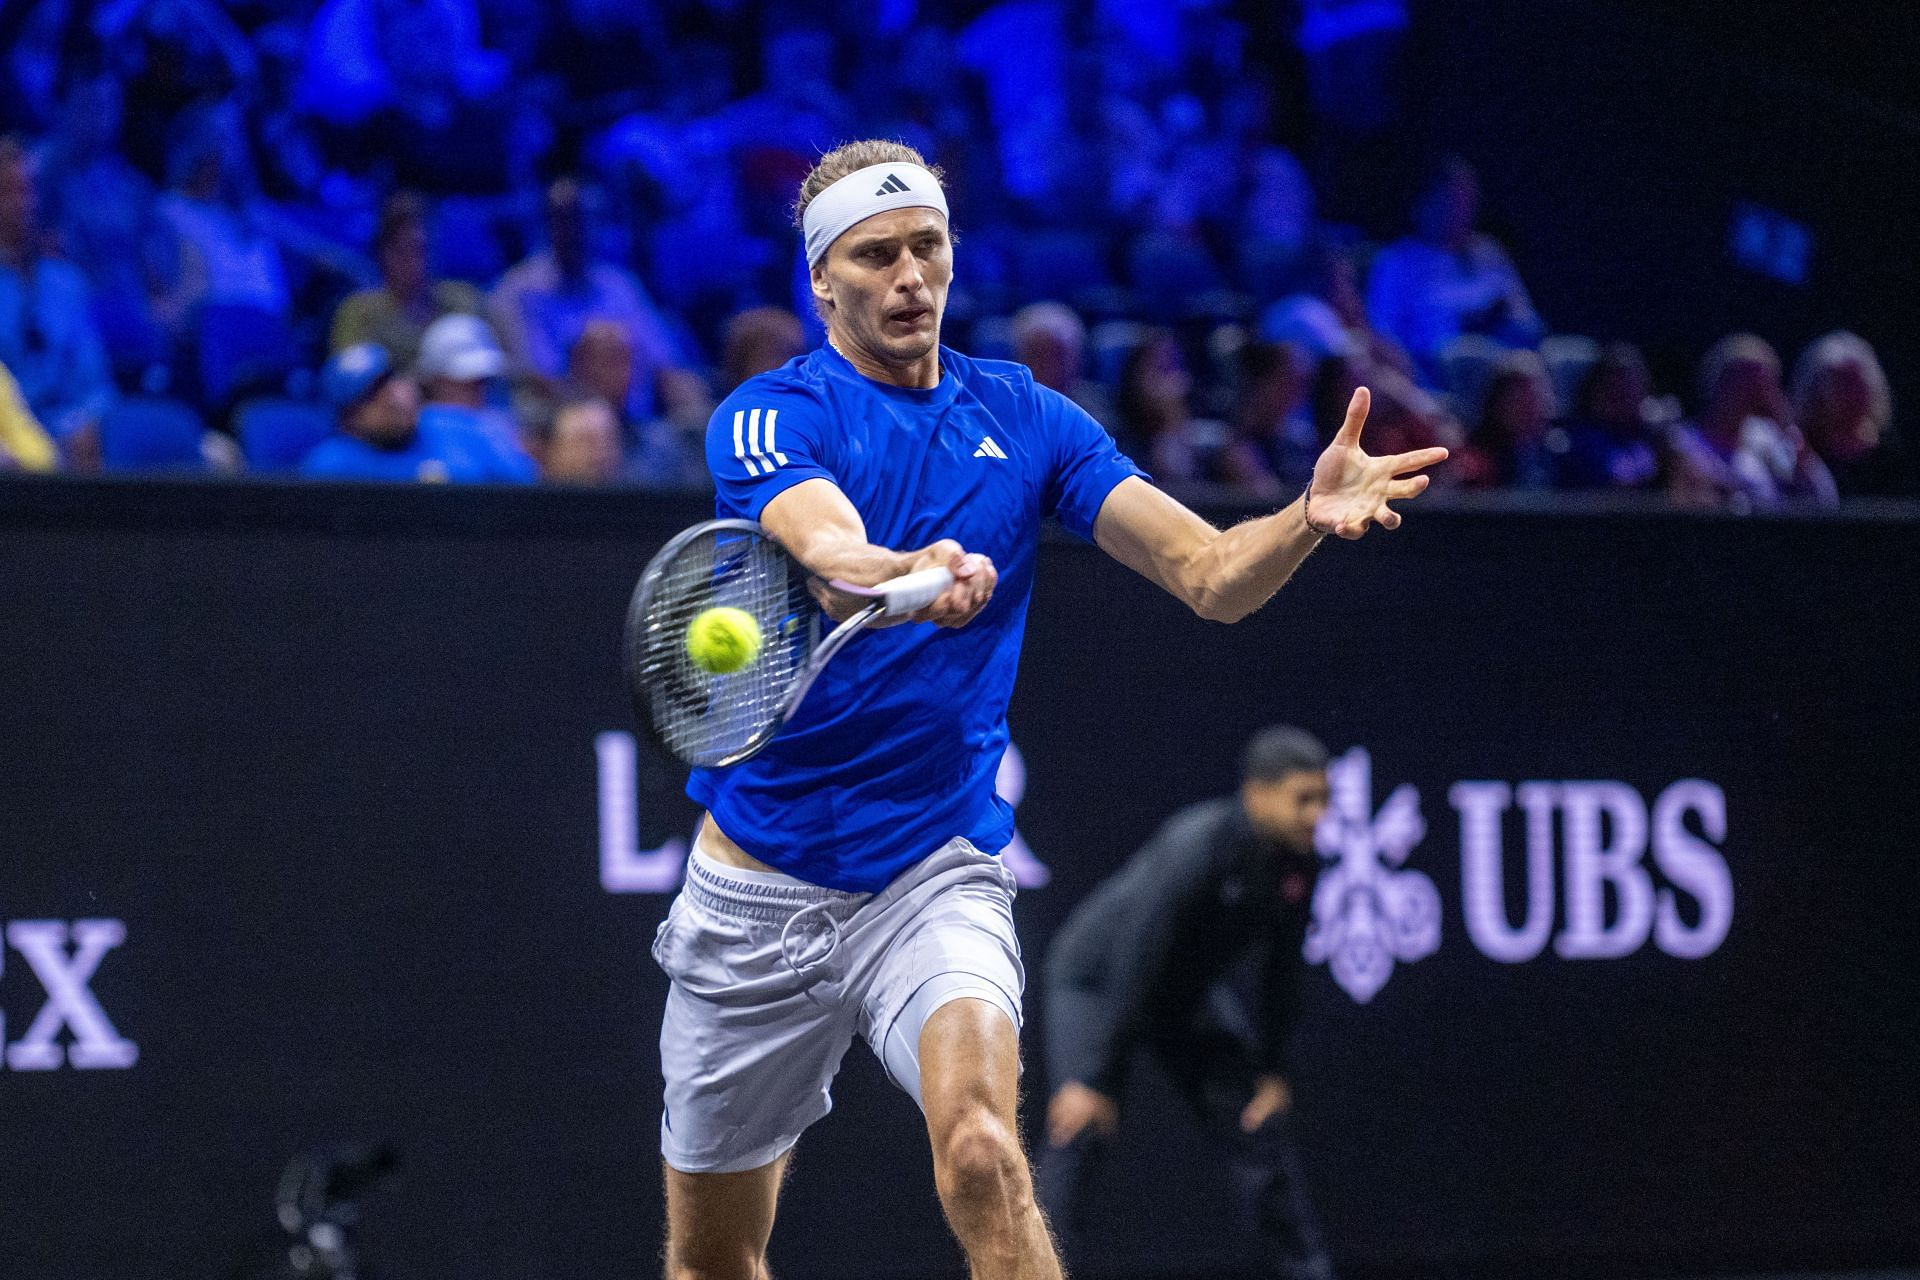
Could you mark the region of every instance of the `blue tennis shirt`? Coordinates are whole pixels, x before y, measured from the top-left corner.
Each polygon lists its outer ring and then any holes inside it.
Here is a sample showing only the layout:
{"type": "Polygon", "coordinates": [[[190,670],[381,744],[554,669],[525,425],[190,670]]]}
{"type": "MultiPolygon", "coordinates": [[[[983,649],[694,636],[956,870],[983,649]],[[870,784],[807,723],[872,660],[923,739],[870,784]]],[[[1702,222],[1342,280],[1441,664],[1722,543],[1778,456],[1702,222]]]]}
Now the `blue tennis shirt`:
{"type": "Polygon", "coordinates": [[[758,519],[767,502],[794,484],[821,477],[841,488],[863,519],[869,542],[898,550],[914,550],[946,537],[991,558],[1000,574],[994,597],[973,622],[954,630],[916,622],[861,633],[828,664],[791,721],[762,752],[737,766],[693,771],[687,791],[747,853],[799,879],[846,891],[876,891],[957,835],[992,853],[1003,848],[1012,832],[1012,811],[992,785],[1009,737],[1006,722],[1033,581],[1040,527],[1049,515],[1088,540],[1104,499],[1123,479],[1140,474],[1098,423],[1066,397],[1036,384],[1024,365],[971,359],[941,347],[942,380],[932,389],[901,388],[868,380],[828,345],[744,383],[720,405],[708,427],[707,454],[720,516],[758,519]]]}

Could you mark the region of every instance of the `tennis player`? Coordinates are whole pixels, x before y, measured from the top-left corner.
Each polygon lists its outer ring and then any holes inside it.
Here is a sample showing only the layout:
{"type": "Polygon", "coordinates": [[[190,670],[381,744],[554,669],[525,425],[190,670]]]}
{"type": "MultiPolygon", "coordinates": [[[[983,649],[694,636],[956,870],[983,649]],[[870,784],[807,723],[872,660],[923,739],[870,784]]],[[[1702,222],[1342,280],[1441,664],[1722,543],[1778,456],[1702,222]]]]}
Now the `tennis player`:
{"type": "MultiPolygon", "coordinates": [[[[1387,503],[1419,494],[1441,448],[1375,459],[1359,448],[1369,395],[1360,389],[1300,502],[1222,532],[1153,487],[1092,418],[1014,363],[972,360],[938,344],[955,258],[941,178],[909,146],[862,140],[827,153],[803,182],[797,212],[827,345],[743,384],[716,410],[706,441],[720,516],[755,518],[817,578],[866,586],[930,566],[950,567],[955,583],[907,623],[861,636],[830,664],[787,728],[760,754],[730,769],[694,771],[688,793],[706,809],[684,884],[656,938],[653,954],[672,980],[661,1034],[669,1280],[761,1280],[783,1170],[801,1133],[830,1110],[830,1084],[855,1034],[862,1036],[925,1115],[940,1201],[976,1277],[986,1280],[1061,1276],[1016,1127],[1023,969],[1010,911],[1016,882],[997,856],[1013,826],[994,790],[1042,522],[1052,516],[1209,619],[1233,622],[1263,605],[1327,533],[1351,539],[1401,521],[1387,503]]],[[[829,614],[849,613],[855,601],[823,596],[829,614]]]]}

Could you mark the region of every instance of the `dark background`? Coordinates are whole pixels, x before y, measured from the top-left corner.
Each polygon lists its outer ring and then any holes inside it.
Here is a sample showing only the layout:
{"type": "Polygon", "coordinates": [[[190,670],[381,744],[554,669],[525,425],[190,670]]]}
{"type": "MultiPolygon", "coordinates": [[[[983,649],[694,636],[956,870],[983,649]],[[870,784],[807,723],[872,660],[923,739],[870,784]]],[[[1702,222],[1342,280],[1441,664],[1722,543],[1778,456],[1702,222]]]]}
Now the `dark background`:
{"type": "MultiPolygon", "coordinates": [[[[1020,827],[1056,878],[1019,901],[1030,966],[1064,913],[1176,806],[1226,789],[1245,733],[1280,716],[1373,755],[1375,805],[1402,781],[1418,786],[1428,833],[1406,864],[1432,877],[1444,904],[1443,944],[1361,1007],[1313,968],[1298,1054],[1299,1137],[1338,1258],[1354,1275],[1558,1275],[1920,1263],[1919,888],[1909,833],[1920,700],[1920,540],[1912,523],[1424,509],[1399,533],[1321,549],[1276,603],[1238,628],[1202,624],[1090,548],[1064,539],[1046,546],[1012,726],[1030,773],[1020,827]],[[1735,904],[1731,935],[1711,957],[1683,962],[1649,947],[1621,960],[1494,964],[1475,952],[1460,921],[1458,822],[1445,793],[1457,780],[1622,779],[1651,800],[1684,776],[1724,787],[1735,904]]],[[[646,555],[701,507],[647,496],[14,481],[0,487],[0,919],[122,918],[129,940],[104,960],[92,988],[141,1057],[130,1071],[0,1072],[0,1254],[6,1274],[42,1279],[223,1276],[271,1226],[271,1190],[294,1150],[347,1136],[392,1141],[406,1160],[398,1181],[369,1201],[363,1239],[379,1276],[535,1280],[650,1274],[659,1239],[657,1019],[664,983],[645,950],[665,897],[606,894],[598,884],[594,734],[631,727],[615,662],[625,597],[646,555]]],[[[804,1141],[771,1256],[783,1278],[957,1274],[913,1108],[856,1048],[836,1092],[837,1110],[804,1141]]],[[[1138,1273],[1224,1258],[1220,1176],[1150,1076],[1139,1079],[1098,1270],[1138,1273]]],[[[693,816],[671,771],[642,752],[641,841],[686,833],[693,816]]],[[[25,959],[10,951],[0,988],[10,1039],[19,1037],[42,997],[25,959]]],[[[1509,820],[1506,863],[1521,866],[1519,822],[1509,820]]]]}
{"type": "Polygon", "coordinates": [[[1665,387],[1694,402],[1696,360],[1723,333],[1751,329],[1789,353],[1831,328],[1854,329],[1878,348],[1896,390],[1920,384],[1920,330],[1914,323],[1920,264],[1910,241],[1920,214],[1920,89],[1909,64],[1920,33],[1920,8],[1894,0],[1832,6],[1796,0],[1416,0],[1406,54],[1403,118],[1381,145],[1344,156],[1327,213],[1384,238],[1405,233],[1409,188],[1433,153],[1456,150],[1480,167],[1490,221],[1514,256],[1541,312],[1555,331],[1633,340],[1645,347],[1665,387]],[[1740,266],[1728,248],[1736,207],[1744,201],[1783,215],[1805,228],[1814,240],[1805,282],[1784,283],[1740,266]]]}

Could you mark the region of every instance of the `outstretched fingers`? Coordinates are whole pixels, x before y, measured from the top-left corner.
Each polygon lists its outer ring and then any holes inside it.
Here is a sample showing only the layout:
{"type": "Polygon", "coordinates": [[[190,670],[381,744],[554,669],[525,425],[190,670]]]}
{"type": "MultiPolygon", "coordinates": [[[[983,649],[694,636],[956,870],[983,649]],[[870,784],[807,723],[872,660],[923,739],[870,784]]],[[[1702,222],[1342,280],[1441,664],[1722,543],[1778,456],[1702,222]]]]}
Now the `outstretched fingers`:
{"type": "Polygon", "coordinates": [[[1398,475],[1432,466],[1447,459],[1450,451],[1442,447],[1432,447],[1394,456],[1390,461],[1390,474],[1398,475]]]}
{"type": "Polygon", "coordinates": [[[1357,448],[1370,407],[1370,391],[1366,386],[1356,387],[1351,399],[1342,425],[1335,437],[1334,444],[1357,448]]]}

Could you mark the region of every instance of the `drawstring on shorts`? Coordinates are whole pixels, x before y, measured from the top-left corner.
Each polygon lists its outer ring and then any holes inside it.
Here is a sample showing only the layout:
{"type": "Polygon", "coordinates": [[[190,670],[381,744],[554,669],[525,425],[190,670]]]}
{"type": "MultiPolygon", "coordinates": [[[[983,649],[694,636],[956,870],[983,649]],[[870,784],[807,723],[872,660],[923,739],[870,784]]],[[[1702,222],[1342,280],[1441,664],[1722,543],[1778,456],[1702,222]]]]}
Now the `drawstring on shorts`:
{"type": "MultiPolygon", "coordinates": [[[[806,978],[810,970],[828,963],[840,947],[842,939],[841,925],[830,910],[835,904],[829,901],[821,901],[804,906],[790,916],[782,929],[780,940],[782,959],[797,977],[806,978]],[[824,932],[828,939],[825,950],[816,957],[808,958],[806,952],[813,939],[805,937],[805,929],[796,930],[803,920],[817,913],[826,926],[824,932]]],[[[813,991],[814,983],[808,983],[802,990],[809,1000],[822,1003],[813,991]]]]}

